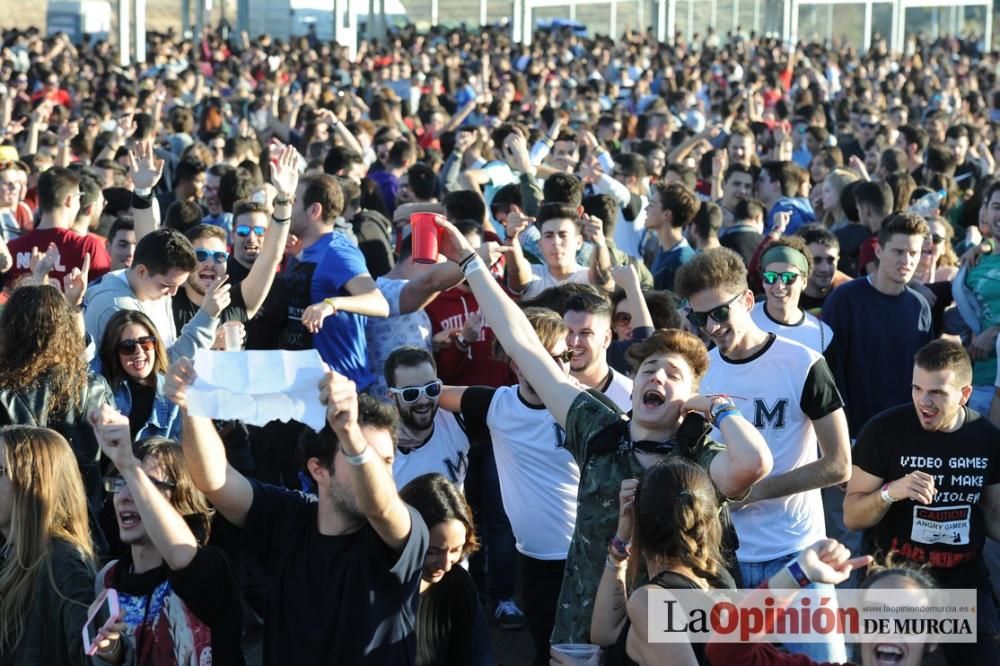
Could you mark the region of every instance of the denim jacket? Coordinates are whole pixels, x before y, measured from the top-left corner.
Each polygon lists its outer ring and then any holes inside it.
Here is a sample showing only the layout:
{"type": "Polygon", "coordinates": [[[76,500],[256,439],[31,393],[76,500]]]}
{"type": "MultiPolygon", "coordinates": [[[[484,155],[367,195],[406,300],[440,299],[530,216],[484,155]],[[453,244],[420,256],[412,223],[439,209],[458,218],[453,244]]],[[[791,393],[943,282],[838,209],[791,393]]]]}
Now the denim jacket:
{"type": "MultiPolygon", "coordinates": [[[[136,441],[149,436],[161,436],[180,442],[181,418],[179,408],[167,399],[163,392],[165,378],[162,374],[157,376],[156,390],[154,395],[151,413],[146,423],[135,436],[136,441]]],[[[132,398],[128,382],[124,381],[114,393],[114,399],[118,410],[126,415],[130,415],[132,407],[132,398]]]]}

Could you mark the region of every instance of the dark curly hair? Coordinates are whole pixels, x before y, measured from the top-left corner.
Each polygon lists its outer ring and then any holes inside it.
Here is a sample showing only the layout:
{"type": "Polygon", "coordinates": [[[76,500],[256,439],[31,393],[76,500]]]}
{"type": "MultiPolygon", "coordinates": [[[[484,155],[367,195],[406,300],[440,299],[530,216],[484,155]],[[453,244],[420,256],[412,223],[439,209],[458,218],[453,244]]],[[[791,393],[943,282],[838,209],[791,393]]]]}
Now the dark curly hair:
{"type": "Polygon", "coordinates": [[[62,412],[81,405],[87,390],[88,376],[83,333],[78,329],[73,310],[57,288],[46,285],[25,285],[15,290],[0,315],[0,390],[17,390],[31,388],[44,381],[49,389],[49,401],[53,412],[62,412]]]}

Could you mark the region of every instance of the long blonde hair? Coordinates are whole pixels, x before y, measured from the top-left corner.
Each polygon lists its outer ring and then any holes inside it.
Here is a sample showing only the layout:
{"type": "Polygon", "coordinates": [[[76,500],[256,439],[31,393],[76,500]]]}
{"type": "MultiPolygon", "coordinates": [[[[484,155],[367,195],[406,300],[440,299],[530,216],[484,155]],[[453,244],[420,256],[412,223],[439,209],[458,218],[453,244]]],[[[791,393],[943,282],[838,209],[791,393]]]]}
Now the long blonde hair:
{"type": "Polygon", "coordinates": [[[12,504],[8,538],[0,558],[0,656],[13,652],[22,636],[35,585],[44,568],[55,589],[51,558],[52,540],[60,539],[75,547],[85,559],[93,562],[94,556],[89,526],[85,491],[77,462],[70,446],[60,434],[50,429],[31,426],[7,426],[0,429],[0,439],[4,443],[1,461],[12,486],[12,504]]]}

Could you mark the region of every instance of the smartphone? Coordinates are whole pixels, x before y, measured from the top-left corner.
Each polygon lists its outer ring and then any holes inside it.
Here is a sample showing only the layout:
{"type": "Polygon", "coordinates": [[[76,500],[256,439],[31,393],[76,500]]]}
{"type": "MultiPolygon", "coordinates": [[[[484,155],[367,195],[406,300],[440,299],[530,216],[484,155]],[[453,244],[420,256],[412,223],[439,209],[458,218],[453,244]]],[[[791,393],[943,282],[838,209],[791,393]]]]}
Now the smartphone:
{"type": "Polygon", "coordinates": [[[82,630],[82,634],[85,653],[89,656],[94,656],[98,649],[98,632],[113,620],[117,621],[120,613],[119,599],[116,590],[108,588],[102,591],[91,605],[88,612],[88,619],[82,630]]]}

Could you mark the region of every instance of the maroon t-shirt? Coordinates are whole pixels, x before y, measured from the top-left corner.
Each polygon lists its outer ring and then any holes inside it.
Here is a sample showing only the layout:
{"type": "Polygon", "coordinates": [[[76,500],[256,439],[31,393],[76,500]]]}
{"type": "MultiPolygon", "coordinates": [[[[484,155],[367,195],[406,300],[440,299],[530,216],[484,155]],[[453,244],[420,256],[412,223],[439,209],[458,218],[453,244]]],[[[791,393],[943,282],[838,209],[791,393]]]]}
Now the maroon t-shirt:
{"type": "Polygon", "coordinates": [[[45,252],[50,243],[54,243],[60,252],[60,262],[49,275],[62,286],[63,277],[76,268],[82,268],[84,258],[88,252],[91,256],[89,280],[92,281],[102,276],[110,270],[111,264],[110,258],[105,246],[98,237],[81,235],[69,229],[48,228],[34,230],[8,243],[8,248],[14,260],[14,267],[6,274],[6,285],[12,285],[25,274],[29,273],[32,248],[37,247],[41,252],[45,252]]]}

